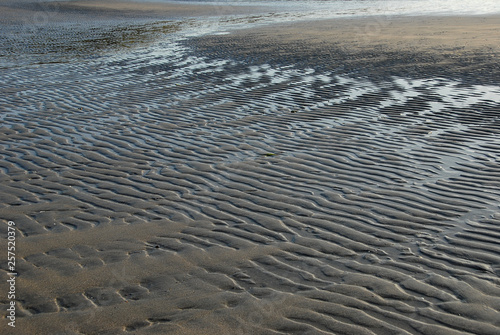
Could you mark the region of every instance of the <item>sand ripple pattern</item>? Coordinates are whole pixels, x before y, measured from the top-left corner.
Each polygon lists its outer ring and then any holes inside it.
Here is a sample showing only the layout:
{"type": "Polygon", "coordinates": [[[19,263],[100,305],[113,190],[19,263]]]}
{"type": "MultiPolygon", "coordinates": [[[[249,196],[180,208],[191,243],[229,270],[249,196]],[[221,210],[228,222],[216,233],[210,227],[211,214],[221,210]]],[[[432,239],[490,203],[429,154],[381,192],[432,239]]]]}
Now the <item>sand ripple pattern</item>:
{"type": "Polygon", "coordinates": [[[500,334],[500,86],[472,86],[439,78],[418,79],[392,77],[381,83],[297,66],[250,65],[221,58],[216,60],[193,55],[181,42],[169,41],[151,47],[83,61],[4,69],[1,76],[0,179],[1,217],[16,221],[20,233],[18,245],[19,325],[28,334],[39,334],[40,328],[54,334],[500,334]]]}

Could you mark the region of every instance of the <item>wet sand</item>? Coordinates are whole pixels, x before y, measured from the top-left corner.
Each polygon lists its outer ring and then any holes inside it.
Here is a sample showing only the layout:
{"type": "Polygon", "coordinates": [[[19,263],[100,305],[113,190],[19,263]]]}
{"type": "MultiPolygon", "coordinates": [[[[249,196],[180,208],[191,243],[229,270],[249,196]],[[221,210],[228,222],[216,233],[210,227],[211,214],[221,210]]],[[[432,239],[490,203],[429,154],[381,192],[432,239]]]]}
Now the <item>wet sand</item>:
{"type": "MultiPolygon", "coordinates": [[[[498,81],[498,19],[493,17],[445,18],[406,18],[384,21],[379,18],[308,22],[235,31],[228,35],[178,39],[177,29],[161,29],[167,22],[137,22],[125,36],[106,23],[91,31],[69,25],[30,37],[32,53],[26,53],[22,66],[5,66],[1,71],[0,182],[0,218],[16,222],[16,294],[17,310],[16,329],[9,328],[5,318],[0,319],[1,334],[493,334],[500,332],[500,85],[498,81]],[[362,33],[379,23],[378,34],[362,33]],[[49,61],[39,50],[51,51],[49,61]]],[[[0,292],[8,291],[6,261],[1,261],[0,292]]],[[[3,292],[0,301],[4,309],[9,302],[3,292]]],[[[7,236],[6,224],[1,226],[1,234],[7,236]]]]}
{"type": "Polygon", "coordinates": [[[312,63],[316,69],[328,70],[340,73],[350,73],[362,76],[379,77],[383,79],[389,76],[438,77],[456,78],[462,81],[487,82],[498,83],[500,75],[500,66],[498,62],[498,55],[500,51],[500,28],[497,15],[483,16],[377,16],[362,18],[342,18],[312,22],[310,21],[283,24],[251,30],[243,30],[225,37],[203,38],[197,45],[202,49],[218,49],[222,55],[228,54],[246,61],[312,63]]]}
{"type": "Polygon", "coordinates": [[[223,15],[246,14],[254,12],[263,12],[258,6],[225,6],[218,3],[203,5],[199,5],[186,2],[169,3],[161,2],[140,2],[113,0],[102,1],[98,0],[58,1],[0,0],[0,7],[4,15],[0,18],[0,22],[4,21],[17,22],[25,22],[34,19],[30,16],[35,16],[34,20],[41,21],[48,19],[52,22],[55,21],[69,21],[73,20],[94,21],[101,19],[125,19],[129,20],[133,18],[162,19],[185,17],[186,18],[193,17],[214,16],[223,15]]]}

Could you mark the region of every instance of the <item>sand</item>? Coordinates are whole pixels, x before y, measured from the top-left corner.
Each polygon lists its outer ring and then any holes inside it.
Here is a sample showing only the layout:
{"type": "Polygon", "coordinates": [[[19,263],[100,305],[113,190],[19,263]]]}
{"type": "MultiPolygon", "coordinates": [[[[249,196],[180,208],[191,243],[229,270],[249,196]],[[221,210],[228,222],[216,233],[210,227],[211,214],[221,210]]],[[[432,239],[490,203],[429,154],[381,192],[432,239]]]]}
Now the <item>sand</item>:
{"type": "Polygon", "coordinates": [[[500,68],[497,59],[500,49],[500,29],[497,15],[487,16],[375,16],[362,19],[356,18],[343,18],[313,22],[309,21],[290,24],[283,24],[251,30],[243,30],[225,37],[204,38],[199,43],[200,48],[216,48],[222,53],[248,61],[255,59],[260,62],[311,62],[318,68],[345,73],[355,73],[359,76],[384,77],[391,76],[438,77],[456,78],[462,81],[498,82],[500,75],[500,68]]]}
{"type": "Polygon", "coordinates": [[[263,11],[257,6],[224,6],[217,3],[206,5],[200,5],[178,2],[167,3],[146,1],[140,2],[113,0],[102,1],[96,0],[58,1],[0,0],[0,7],[3,14],[0,21],[19,22],[33,21],[42,22],[46,20],[50,22],[59,21],[73,21],[77,20],[88,21],[95,21],[101,19],[124,19],[129,20],[134,18],[153,19],[163,19],[184,17],[186,18],[193,17],[223,15],[246,14],[263,11]]]}
{"type": "MultiPolygon", "coordinates": [[[[412,17],[333,20],[239,30],[226,35],[176,38],[183,24],[153,18],[123,26],[103,20],[91,31],[87,25],[43,25],[45,35],[26,32],[28,51],[11,60],[19,50],[3,43],[0,104],[0,218],[16,222],[16,329],[10,328],[5,318],[0,319],[1,334],[498,334],[500,330],[500,120],[498,70],[498,17],[412,17]],[[378,33],[362,33],[379,23],[378,33]]],[[[5,257],[0,272],[0,293],[8,291],[5,257]]],[[[0,301],[5,311],[10,300],[2,293],[0,301]]],[[[139,18],[144,12],[122,6],[139,18]]],[[[1,225],[1,236],[7,236],[7,224],[1,225]]],[[[0,249],[8,249],[4,237],[0,249]]]]}

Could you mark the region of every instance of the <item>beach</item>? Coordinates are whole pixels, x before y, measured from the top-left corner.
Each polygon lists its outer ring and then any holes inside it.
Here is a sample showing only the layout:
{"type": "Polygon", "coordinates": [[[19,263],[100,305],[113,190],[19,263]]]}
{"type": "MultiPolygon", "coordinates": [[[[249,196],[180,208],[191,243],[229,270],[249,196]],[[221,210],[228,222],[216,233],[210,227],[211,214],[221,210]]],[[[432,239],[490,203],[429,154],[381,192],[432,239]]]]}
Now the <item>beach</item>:
{"type": "Polygon", "coordinates": [[[491,83],[498,84],[499,70],[497,59],[500,42],[497,14],[477,16],[377,16],[362,18],[342,18],[326,20],[287,23],[250,30],[245,29],[224,37],[205,37],[198,43],[202,48],[213,49],[211,54],[228,54],[243,60],[255,60],[261,63],[278,62],[312,63],[316,69],[342,73],[354,73],[358,76],[383,79],[392,76],[410,76],[414,78],[445,77],[471,83],[491,83]]]}
{"type": "Polygon", "coordinates": [[[0,185],[1,251],[0,293],[1,334],[430,334],[500,334],[500,15],[373,15],[298,20],[300,12],[285,15],[280,6],[108,1],[30,2],[0,2],[6,15],[0,22],[0,185]],[[14,328],[7,309],[15,302],[14,328]]]}

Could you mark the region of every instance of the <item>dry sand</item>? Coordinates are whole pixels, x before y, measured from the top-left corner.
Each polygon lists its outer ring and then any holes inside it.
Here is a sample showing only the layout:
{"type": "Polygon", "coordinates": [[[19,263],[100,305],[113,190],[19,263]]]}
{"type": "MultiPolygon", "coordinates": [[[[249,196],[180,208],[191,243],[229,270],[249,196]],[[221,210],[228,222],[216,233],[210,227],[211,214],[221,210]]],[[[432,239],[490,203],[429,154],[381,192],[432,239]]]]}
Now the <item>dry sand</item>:
{"type": "MultiPolygon", "coordinates": [[[[1,72],[0,183],[0,218],[17,223],[16,329],[9,328],[5,318],[0,320],[1,334],[474,334],[500,333],[500,120],[498,70],[498,17],[448,18],[412,18],[339,20],[246,30],[227,35],[120,48],[96,58],[84,50],[101,50],[109,26],[102,25],[103,34],[68,27],[27,42],[36,51],[43,44],[60,62],[31,62],[38,57],[34,51],[22,67],[5,67],[1,72]],[[375,24],[380,24],[377,34],[358,33],[375,24]]],[[[5,260],[1,262],[0,292],[8,291],[5,260]]],[[[156,24],[134,27],[143,34],[158,32],[156,24]]],[[[10,301],[3,292],[0,298],[4,311],[10,301]]],[[[6,224],[1,226],[1,236],[7,236],[6,224]]]]}

